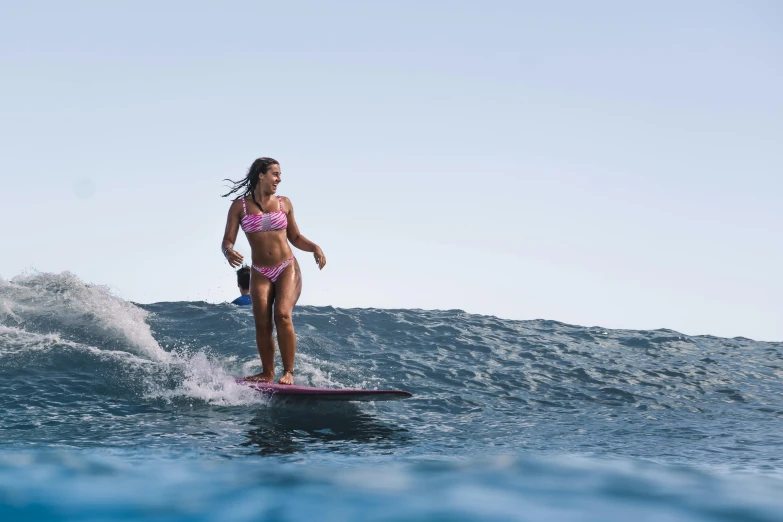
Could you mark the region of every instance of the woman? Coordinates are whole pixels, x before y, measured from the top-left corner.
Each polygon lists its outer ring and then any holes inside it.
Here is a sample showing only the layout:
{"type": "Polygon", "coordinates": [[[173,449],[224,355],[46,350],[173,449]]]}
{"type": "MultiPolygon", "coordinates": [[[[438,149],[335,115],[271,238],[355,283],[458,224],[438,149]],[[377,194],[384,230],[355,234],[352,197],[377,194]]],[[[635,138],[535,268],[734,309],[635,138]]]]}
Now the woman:
{"type": "Polygon", "coordinates": [[[256,330],[256,341],[262,364],[262,373],[245,378],[253,381],[270,382],[274,381],[274,348],[272,320],[274,311],[274,323],[277,329],[278,343],[283,364],[283,376],[277,381],[281,384],[293,384],[296,339],[292,319],[292,311],[301,293],[302,282],[300,269],[290,247],[289,242],[298,249],[312,253],[320,270],[326,265],[326,259],[321,248],[301,235],[294,217],[294,211],[290,199],[275,195],[281,179],[281,170],[278,162],[271,158],[259,158],[253,162],[246,177],[238,182],[227,180],[234,184],[232,188],[224,197],[237,194],[242,196],[233,201],[228,213],[226,228],[221,248],[230,265],[235,268],[242,263],[243,257],[233,249],[239,226],[243,229],[251,248],[252,264],[250,290],[256,330]]]}

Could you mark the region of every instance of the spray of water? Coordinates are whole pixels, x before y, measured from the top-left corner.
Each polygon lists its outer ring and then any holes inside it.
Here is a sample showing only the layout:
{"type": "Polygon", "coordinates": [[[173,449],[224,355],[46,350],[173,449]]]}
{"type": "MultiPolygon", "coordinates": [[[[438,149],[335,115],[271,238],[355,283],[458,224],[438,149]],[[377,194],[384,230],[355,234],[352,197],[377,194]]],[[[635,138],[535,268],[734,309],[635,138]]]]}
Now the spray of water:
{"type": "Polygon", "coordinates": [[[34,273],[17,277],[10,281],[0,279],[0,365],[5,357],[27,355],[30,362],[66,351],[73,351],[90,357],[109,360],[124,365],[124,371],[143,382],[144,397],[169,401],[181,398],[197,400],[212,404],[233,405],[264,402],[258,393],[236,383],[230,371],[236,371],[235,361],[182,347],[172,350],[165,350],[153,336],[147,321],[149,312],[112,294],[108,287],[86,284],[70,272],[60,274],[34,273]]]}

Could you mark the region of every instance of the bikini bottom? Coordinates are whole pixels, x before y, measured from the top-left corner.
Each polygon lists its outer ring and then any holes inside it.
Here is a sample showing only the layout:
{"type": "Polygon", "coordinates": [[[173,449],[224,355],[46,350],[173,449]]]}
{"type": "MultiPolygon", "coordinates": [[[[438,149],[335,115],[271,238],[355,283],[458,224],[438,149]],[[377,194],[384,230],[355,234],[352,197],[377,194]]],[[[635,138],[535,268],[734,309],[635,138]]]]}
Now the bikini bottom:
{"type": "Polygon", "coordinates": [[[268,278],[272,283],[275,283],[277,279],[284,270],[295,258],[294,255],[288,259],[273,267],[261,267],[256,265],[252,265],[252,268],[268,278]]]}

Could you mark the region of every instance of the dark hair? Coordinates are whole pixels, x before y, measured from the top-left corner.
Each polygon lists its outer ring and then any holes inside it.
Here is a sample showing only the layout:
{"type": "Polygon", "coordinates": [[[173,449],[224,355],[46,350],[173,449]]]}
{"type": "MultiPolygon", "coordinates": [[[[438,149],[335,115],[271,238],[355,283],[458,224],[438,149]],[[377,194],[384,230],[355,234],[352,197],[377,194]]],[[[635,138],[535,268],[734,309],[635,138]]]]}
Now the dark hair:
{"type": "Polygon", "coordinates": [[[267,157],[263,157],[255,160],[249,169],[245,178],[239,181],[234,181],[230,179],[225,179],[233,184],[231,190],[222,197],[227,197],[235,193],[241,196],[252,194],[258,182],[258,179],[261,174],[265,174],[271,165],[279,165],[278,161],[272,158],[267,157]]]}
{"type": "Polygon", "coordinates": [[[250,286],[250,268],[247,266],[243,266],[237,270],[237,282],[240,287],[245,290],[249,290],[250,286]]]}

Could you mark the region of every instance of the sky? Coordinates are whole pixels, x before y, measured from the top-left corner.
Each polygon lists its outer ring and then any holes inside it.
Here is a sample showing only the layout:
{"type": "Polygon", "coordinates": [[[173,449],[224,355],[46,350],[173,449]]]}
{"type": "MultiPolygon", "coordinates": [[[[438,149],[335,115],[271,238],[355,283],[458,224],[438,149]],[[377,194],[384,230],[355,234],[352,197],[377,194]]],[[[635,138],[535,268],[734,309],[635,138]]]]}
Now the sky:
{"type": "MultiPolygon", "coordinates": [[[[588,326],[633,329],[668,328],[687,333],[783,341],[783,209],[783,6],[776,1],[399,2],[86,2],[1,2],[0,6],[0,278],[33,272],[69,272],[135,302],[198,300],[218,303],[237,297],[235,275],[219,252],[228,208],[226,178],[241,179],[255,158],[268,155],[280,161],[283,180],[277,192],[292,199],[301,233],[322,247],[329,263],[320,273],[311,254],[297,251],[305,282],[300,304],[384,308],[455,309],[513,319],[548,319],[588,326]]],[[[241,237],[236,248],[249,259],[248,243],[241,237]]]]}

